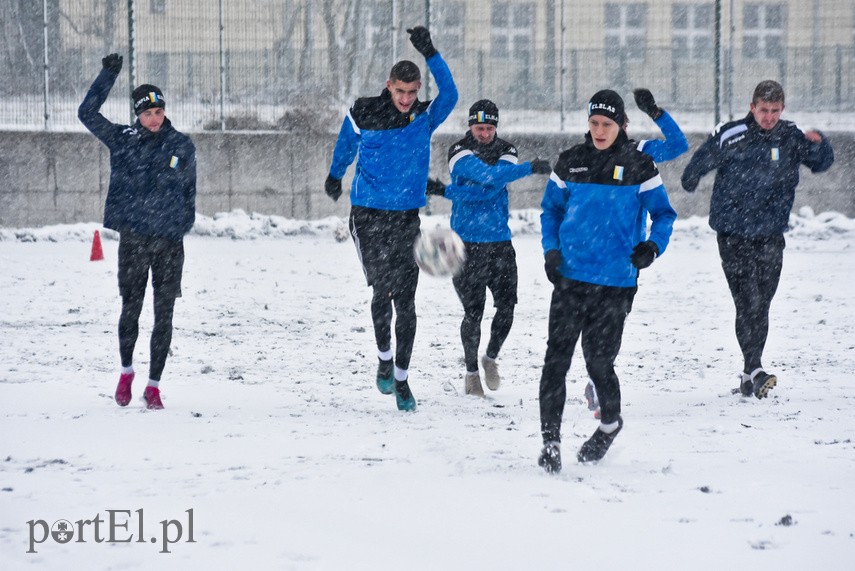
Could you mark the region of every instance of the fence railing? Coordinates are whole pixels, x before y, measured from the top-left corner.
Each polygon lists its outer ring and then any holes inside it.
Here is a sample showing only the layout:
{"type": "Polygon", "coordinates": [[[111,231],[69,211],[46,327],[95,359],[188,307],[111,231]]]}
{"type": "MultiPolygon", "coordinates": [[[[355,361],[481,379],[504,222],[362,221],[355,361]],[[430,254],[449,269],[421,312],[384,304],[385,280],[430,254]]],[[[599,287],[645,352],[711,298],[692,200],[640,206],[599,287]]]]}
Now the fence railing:
{"type": "MultiPolygon", "coordinates": [[[[164,89],[171,116],[180,128],[193,130],[232,129],[335,129],[327,121],[358,96],[378,93],[395,59],[422,60],[409,45],[401,20],[405,7],[408,19],[429,18],[436,42],[455,75],[463,105],[485,96],[496,100],[504,110],[558,112],[563,127],[565,113],[583,107],[593,91],[606,86],[627,94],[638,85],[652,89],[662,104],[685,111],[712,112],[715,105],[716,77],[713,57],[645,42],[641,48],[572,48],[569,41],[585,21],[577,12],[604,9],[602,5],[578,8],[575,3],[552,0],[518,3],[537,7],[520,13],[532,19],[532,43],[515,50],[490,40],[491,2],[308,0],[99,0],[12,0],[0,3],[5,50],[0,50],[0,97],[0,129],[80,130],[75,111],[107,52],[124,53],[126,66],[103,112],[115,120],[131,118],[128,96],[132,83],[153,83],[164,89]],[[488,31],[472,39],[453,23],[457,17],[476,21],[488,31]],[[577,10],[562,29],[549,20],[549,14],[564,14],[564,3],[577,10]]],[[[789,109],[855,112],[855,37],[849,43],[835,46],[787,47],[770,58],[724,44],[721,55],[721,111],[743,108],[756,82],[771,77],[785,85],[789,109]]],[[[424,95],[431,96],[428,80],[424,95]]]]}

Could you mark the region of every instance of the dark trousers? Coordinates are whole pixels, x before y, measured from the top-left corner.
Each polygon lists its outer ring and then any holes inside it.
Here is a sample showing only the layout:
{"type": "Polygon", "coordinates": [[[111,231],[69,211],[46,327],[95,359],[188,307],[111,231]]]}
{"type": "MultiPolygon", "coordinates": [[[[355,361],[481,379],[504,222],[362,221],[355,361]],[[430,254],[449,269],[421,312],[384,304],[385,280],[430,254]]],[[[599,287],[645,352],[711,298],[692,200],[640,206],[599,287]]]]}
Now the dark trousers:
{"type": "Polygon", "coordinates": [[[619,353],[625,321],[630,311],[637,287],[623,288],[603,286],[564,279],[554,288],[549,315],[547,350],[540,383],[540,406],[541,426],[544,442],[560,440],[560,427],[566,399],[566,374],[569,369],[577,340],[582,337],[582,348],[588,374],[594,383],[600,402],[602,423],[608,424],[617,421],[621,411],[621,398],[619,381],[614,368],[614,363],[619,353]]]}
{"type": "Polygon", "coordinates": [[[352,236],[369,286],[373,287],[371,310],[377,348],[384,352],[391,348],[391,330],[394,307],[396,348],[395,355],[395,364],[402,369],[408,369],[413,347],[417,324],[415,305],[415,295],[419,274],[413,253],[414,244],[420,232],[419,210],[393,211],[380,210],[354,206],[351,210],[349,223],[352,236]]]}
{"type": "Polygon", "coordinates": [[[718,234],[717,238],[722,265],[736,309],[735,329],[738,342],[744,357],[744,372],[749,373],[762,366],[762,356],[768,335],[770,306],[778,286],[782,269],[785,240],[783,235],[749,239],[730,235],[718,234]]]}
{"type": "Polygon", "coordinates": [[[122,307],[118,328],[121,365],[128,368],[133,362],[133,354],[139,331],[138,322],[142,309],[150,271],[151,272],[154,295],[154,322],[150,344],[150,357],[149,379],[160,381],[171,343],[173,327],[173,312],[176,297],[180,296],[184,257],[183,243],[125,232],[120,233],[118,261],[119,288],[122,299],[122,307]]]}
{"type": "Polygon", "coordinates": [[[490,290],[496,310],[491,326],[491,333],[486,352],[490,358],[496,358],[512,327],[517,296],[518,277],[515,252],[511,241],[485,243],[466,243],[466,261],[463,269],[453,280],[454,287],[464,309],[464,317],[461,324],[460,331],[464,351],[465,365],[468,372],[478,371],[478,353],[481,337],[481,323],[486,301],[486,289],[490,290]]]}

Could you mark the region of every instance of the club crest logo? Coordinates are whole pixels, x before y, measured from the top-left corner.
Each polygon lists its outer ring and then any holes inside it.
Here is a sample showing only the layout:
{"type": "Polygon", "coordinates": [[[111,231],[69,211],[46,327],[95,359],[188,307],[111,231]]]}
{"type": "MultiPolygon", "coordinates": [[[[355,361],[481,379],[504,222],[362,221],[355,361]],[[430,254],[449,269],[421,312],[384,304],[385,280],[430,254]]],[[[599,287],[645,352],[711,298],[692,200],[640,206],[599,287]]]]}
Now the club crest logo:
{"type": "Polygon", "coordinates": [[[70,542],[75,534],[71,522],[62,519],[55,521],[51,528],[51,535],[55,542],[63,544],[70,542]]]}

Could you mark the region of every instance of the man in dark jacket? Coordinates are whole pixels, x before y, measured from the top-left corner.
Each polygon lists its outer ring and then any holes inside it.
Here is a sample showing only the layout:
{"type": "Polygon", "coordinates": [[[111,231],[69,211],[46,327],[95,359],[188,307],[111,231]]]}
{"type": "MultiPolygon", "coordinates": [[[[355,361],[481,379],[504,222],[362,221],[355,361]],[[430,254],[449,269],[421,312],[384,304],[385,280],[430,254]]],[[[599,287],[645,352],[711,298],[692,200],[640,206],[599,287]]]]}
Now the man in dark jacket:
{"type": "Polygon", "coordinates": [[[91,86],[78,110],[78,118],[110,151],[111,174],[104,214],[104,226],[120,233],[118,260],[118,278],[122,307],[119,323],[119,344],[122,369],[115,396],[119,406],[126,406],[131,401],[131,385],[134,379],[133,353],[138,334],[138,319],[141,312],[150,270],[154,294],[154,323],[151,340],[151,357],[148,382],[143,395],[148,409],[163,409],[159,386],[171,341],[173,311],[176,297],[181,296],[181,280],[184,260],[183,237],[192,228],[195,218],[196,174],[195,148],[190,138],[174,129],[165,115],[165,101],[161,90],[152,85],[140,85],[131,93],[137,120],[133,126],[112,123],[99,112],[122,68],[122,57],[111,53],[102,60],[103,68],[91,86]]]}
{"type": "Polygon", "coordinates": [[[414,62],[403,60],[393,65],[385,88],[379,96],[360,98],[353,105],[342,123],[324,190],[335,201],[343,194],[341,180],[358,153],[356,169],[350,192],[350,229],[368,285],[373,288],[371,309],[379,360],[376,385],[382,394],[395,393],[398,410],[411,411],[417,407],[408,382],[408,372],[416,329],[415,294],[419,273],[413,254],[414,244],[420,232],[419,208],[425,206],[432,134],[452,111],[457,100],[457,90],[448,66],[433,45],[429,31],[421,25],[407,30],[412,44],[424,57],[440,91],[434,101],[420,101],[421,71],[414,62]],[[392,353],[391,336],[393,305],[395,317],[396,352],[392,353]]]}
{"type": "Polygon", "coordinates": [[[584,142],[561,153],[547,184],[542,202],[541,228],[547,278],[554,284],[549,313],[548,340],[540,384],[540,419],[544,445],[538,463],[549,473],[561,471],[560,432],[566,397],[566,377],[577,342],[580,338],[587,371],[599,395],[601,414],[600,425],[576,454],[580,463],[601,460],[622,428],[620,387],[614,364],[619,352],[626,318],[630,312],[636,291],[639,270],[649,267],[668,245],[676,213],[671,206],[659,173],[651,157],[638,149],[638,144],[628,139],[625,129],[627,123],[623,99],[613,90],[601,90],[592,97],[588,106],[588,131],[584,142]],[[650,214],[652,225],[649,237],[644,234],[645,211],[650,214]]]}
{"type": "Polygon", "coordinates": [[[750,106],[750,112],[745,118],[718,126],[709,139],[696,151],[682,175],[682,187],[690,193],[696,189],[701,177],[717,169],[710,206],[709,224],[716,231],[722,265],[736,308],[736,335],[745,361],[740,379],[740,390],[743,395],[763,399],[776,384],[778,378],[764,370],[761,360],[768,333],[770,305],[779,282],[785,245],[784,237],[798,182],[800,165],[804,164],[816,173],[827,170],[834,163],[833,151],[826,137],[816,131],[803,132],[794,123],[780,119],[784,106],[784,90],[779,83],[767,79],[756,86],[750,106]]]}

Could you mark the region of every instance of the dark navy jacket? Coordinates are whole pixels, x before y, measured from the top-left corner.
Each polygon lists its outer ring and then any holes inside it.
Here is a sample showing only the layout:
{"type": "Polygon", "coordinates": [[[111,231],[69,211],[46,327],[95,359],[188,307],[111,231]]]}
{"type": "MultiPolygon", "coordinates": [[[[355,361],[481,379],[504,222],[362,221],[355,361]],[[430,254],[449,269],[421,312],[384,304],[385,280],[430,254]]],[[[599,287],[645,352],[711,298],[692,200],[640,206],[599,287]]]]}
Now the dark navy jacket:
{"type": "Polygon", "coordinates": [[[802,163],[816,173],[829,169],[834,159],[833,151],[826,137],[818,143],[810,142],[796,124],[781,119],[771,131],[763,131],[750,113],[745,118],[720,125],[703,145],[696,151],[682,175],[681,184],[689,193],[695,190],[701,177],[713,170],[717,170],[711,199],[709,225],[719,233],[747,238],[759,238],[782,234],[788,229],[789,215],[793,205],[796,186],[799,181],[799,168],[802,163]]]}
{"type": "Polygon", "coordinates": [[[631,263],[630,258],[648,211],[652,219],[650,239],[658,246],[660,255],[664,254],[669,242],[676,213],[671,206],[659,173],[651,157],[637,149],[638,143],[628,139],[625,132],[621,130],[615,143],[605,151],[594,148],[589,132],[583,142],[561,153],[548,182],[542,202],[541,226],[543,251],[558,250],[562,253],[561,274],[571,280],[613,287],[636,287],[638,271],[631,263]]]}
{"type": "Polygon", "coordinates": [[[463,138],[449,147],[448,158],[452,184],[446,187],[445,197],[452,201],[451,228],[460,235],[464,242],[497,242],[511,240],[511,233],[508,225],[509,209],[507,184],[531,174],[531,164],[527,162],[518,165],[518,154],[515,146],[497,136],[487,145],[480,143],[469,130],[463,138]]]}
{"type": "Polygon", "coordinates": [[[394,105],[387,89],[379,96],[358,99],[354,104],[343,121],[333,155],[329,174],[340,180],[358,153],[356,171],[351,187],[350,200],[352,205],[384,210],[408,210],[423,207],[426,203],[425,193],[429,167],[431,135],[448,116],[456,104],[458,94],[450,70],[438,53],[428,58],[427,63],[440,92],[434,101],[416,101],[408,113],[401,113],[394,105]]]}
{"type": "Polygon", "coordinates": [[[132,126],[113,124],[99,112],[118,76],[104,69],[100,72],[90,88],[78,110],[78,117],[88,130],[106,145],[110,151],[111,176],[104,211],[104,227],[121,232],[129,231],[143,235],[179,241],[192,228],[195,218],[196,174],[195,148],[190,138],[174,129],[167,118],[157,134],[143,128],[138,121],[132,126]]]}

